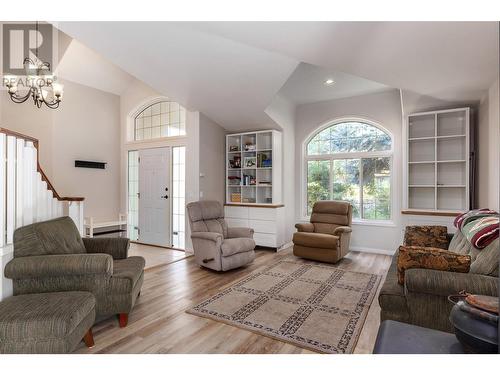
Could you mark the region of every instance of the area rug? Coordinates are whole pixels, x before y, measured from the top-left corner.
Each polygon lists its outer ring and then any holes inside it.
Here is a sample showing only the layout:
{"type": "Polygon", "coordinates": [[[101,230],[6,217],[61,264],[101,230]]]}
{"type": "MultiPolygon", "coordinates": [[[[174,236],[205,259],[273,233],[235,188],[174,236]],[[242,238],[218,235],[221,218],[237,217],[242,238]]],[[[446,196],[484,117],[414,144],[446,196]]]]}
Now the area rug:
{"type": "Polygon", "coordinates": [[[352,353],[358,339],[369,309],[377,290],[381,276],[344,270],[339,267],[285,258],[285,259],[256,271],[247,277],[215,295],[191,308],[186,312],[199,316],[208,318],[252,331],[319,352],[328,353],[352,353]]]}

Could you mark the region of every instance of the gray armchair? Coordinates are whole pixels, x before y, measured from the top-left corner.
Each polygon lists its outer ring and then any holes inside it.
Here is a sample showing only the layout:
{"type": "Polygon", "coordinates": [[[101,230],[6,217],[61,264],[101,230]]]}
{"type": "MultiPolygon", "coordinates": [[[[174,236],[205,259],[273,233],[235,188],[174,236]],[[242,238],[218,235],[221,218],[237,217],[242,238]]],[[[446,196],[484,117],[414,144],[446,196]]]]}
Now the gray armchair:
{"type": "Polygon", "coordinates": [[[128,315],[132,309],[139,294],[143,282],[145,261],[142,257],[128,257],[129,240],[125,238],[86,238],[82,239],[72,219],[67,216],[18,228],[14,234],[14,258],[5,267],[5,276],[13,280],[14,295],[68,291],[87,291],[92,293],[96,300],[96,312],[97,320],[118,313],[120,326],[127,326],[128,315]]]}
{"type": "Polygon", "coordinates": [[[254,249],[255,245],[253,238],[253,229],[249,228],[228,228],[224,218],[223,207],[218,201],[200,201],[189,203],[187,207],[191,231],[191,237],[197,264],[218,271],[225,271],[243,266],[253,261],[255,257],[254,249]]]}

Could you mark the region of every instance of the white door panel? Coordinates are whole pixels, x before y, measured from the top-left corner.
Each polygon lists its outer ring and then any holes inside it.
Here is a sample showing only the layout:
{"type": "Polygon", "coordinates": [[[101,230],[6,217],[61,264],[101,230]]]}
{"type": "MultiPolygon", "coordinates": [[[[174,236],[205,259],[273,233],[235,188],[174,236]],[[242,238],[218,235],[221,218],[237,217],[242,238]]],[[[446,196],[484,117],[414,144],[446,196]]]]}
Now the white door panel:
{"type": "Polygon", "coordinates": [[[139,150],[139,241],[143,243],[162,246],[171,246],[170,223],[170,202],[169,198],[170,192],[165,189],[169,189],[170,173],[170,148],[159,148],[139,150]]]}

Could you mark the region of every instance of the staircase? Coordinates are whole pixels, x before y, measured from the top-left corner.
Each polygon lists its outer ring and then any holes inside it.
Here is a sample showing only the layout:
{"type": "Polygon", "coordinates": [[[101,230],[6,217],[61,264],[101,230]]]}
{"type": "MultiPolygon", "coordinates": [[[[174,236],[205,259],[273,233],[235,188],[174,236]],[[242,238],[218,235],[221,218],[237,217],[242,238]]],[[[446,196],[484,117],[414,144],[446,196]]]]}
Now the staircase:
{"type": "Polygon", "coordinates": [[[39,143],[37,139],[0,127],[0,269],[1,273],[0,282],[0,300],[12,294],[12,282],[3,276],[5,265],[12,259],[13,251],[12,243],[14,230],[22,226],[63,216],[71,216],[79,230],[83,234],[83,204],[84,198],[78,197],[61,197],[57,192],[41,168],[38,161],[39,149],[39,143]]]}

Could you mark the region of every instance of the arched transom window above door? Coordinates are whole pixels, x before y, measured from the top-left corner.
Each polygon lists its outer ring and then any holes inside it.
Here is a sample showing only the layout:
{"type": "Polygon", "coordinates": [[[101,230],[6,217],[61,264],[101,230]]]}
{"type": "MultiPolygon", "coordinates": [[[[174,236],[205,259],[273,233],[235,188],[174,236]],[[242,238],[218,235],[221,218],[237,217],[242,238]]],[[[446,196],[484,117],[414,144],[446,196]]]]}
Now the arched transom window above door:
{"type": "Polygon", "coordinates": [[[167,137],[184,136],[186,133],[186,110],[176,102],[168,101],[161,101],[148,106],[137,115],[134,120],[134,140],[139,141],[167,137]]]}
{"type": "Polygon", "coordinates": [[[314,133],[305,144],[305,174],[305,188],[304,210],[309,215],[315,202],[321,200],[338,200],[349,201],[353,206],[353,218],[360,220],[391,220],[391,195],[392,139],[390,135],[378,125],[364,120],[340,120],[331,122],[314,133]]]}

